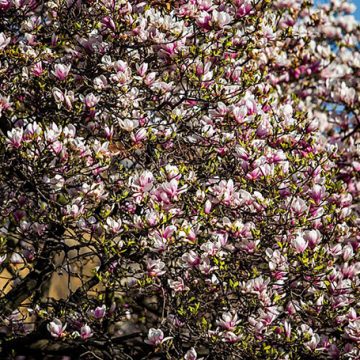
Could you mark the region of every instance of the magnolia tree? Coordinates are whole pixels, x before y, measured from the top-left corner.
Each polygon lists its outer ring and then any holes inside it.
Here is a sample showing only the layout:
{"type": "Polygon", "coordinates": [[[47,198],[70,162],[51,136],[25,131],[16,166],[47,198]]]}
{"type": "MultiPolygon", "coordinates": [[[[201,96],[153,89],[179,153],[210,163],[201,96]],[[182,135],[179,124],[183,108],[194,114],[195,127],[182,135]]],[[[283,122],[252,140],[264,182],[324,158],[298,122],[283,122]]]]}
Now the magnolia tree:
{"type": "Polygon", "coordinates": [[[0,322],[0,352],[3,359],[289,359],[360,359],[360,269],[359,194],[360,82],[359,24],[353,19],[354,5],[341,0],[315,6],[311,0],[148,0],[0,0],[0,8],[0,322]]]}

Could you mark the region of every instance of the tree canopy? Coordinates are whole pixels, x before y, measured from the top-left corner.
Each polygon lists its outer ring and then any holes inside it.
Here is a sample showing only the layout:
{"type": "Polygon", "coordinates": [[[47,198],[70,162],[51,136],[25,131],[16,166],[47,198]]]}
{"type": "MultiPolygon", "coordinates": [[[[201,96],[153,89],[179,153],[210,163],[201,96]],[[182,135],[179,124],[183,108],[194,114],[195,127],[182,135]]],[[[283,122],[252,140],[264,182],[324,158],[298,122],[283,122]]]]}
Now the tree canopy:
{"type": "Polygon", "coordinates": [[[354,4],[341,0],[315,6],[312,0],[133,0],[0,0],[0,352],[4,358],[49,359],[284,359],[360,359],[360,241],[359,222],[360,55],[359,50],[360,28],[353,15],[354,4]]]}

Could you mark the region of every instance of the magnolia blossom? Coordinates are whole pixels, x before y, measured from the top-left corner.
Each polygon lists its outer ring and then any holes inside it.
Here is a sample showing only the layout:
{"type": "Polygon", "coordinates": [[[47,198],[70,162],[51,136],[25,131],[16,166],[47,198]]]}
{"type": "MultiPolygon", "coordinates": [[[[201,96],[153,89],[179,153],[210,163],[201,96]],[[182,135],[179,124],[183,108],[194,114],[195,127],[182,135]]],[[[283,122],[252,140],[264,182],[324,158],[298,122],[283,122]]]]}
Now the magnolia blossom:
{"type": "Polygon", "coordinates": [[[168,281],[170,288],[174,290],[175,293],[189,290],[190,289],[186,286],[185,285],[184,280],[180,277],[179,276],[177,281],[176,281],[169,279],[168,281]]]}
{"type": "Polygon", "coordinates": [[[284,323],[285,334],[287,339],[290,339],[291,337],[291,332],[292,330],[291,323],[286,320],[284,323]]]}
{"type": "Polygon", "coordinates": [[[24,132],[22,128],[15,128],[10,131],[7,132],[8,139],[7,140],[9,146],[15,149],[17,149],[21,147],[23,140],[23,138],[24,132]]]}
{"type": "Polygon", "coordinates": [[[131,137],[135,144],[136,143],[140,143],[146,139],[147,137],[147,132],[145,128],[141,128],[136,131],[136,132],[131,134],[131,137]]]}
{"type": "Polygon", "coordinates": [[[308,242],[310,248],[312,249],[317,245],[320,243],[322,236],[319,230],[315,229],[316,230],[306,230],[303,234],[303,236],[304,240],[308,242]]]}
{"type": "Polygon", "coordinates": [[[120,219],[117,221],[110,217],[108,217],[106,221],[107,225],[107,227],[110,231],[114,233],[114,234],[119,233],[122,225],[122,223],[120,219]]]}
{"type": "Polygon", "coordinates": [[[133,131],[137,126],[138,128],[139,122],[136,120],[124,119],[126,120],[119,120],[119,124],[122,129],[129,132],[133,131]]]}
{"type": "Polygon", "coordinates": [[[308,350],[312,351],[312,352],[316,350],[320,341],[320,336],[317,334],[313,334],[310,341],[305,342],[304,345],[308,350]]]}
{"type": "Polygon", "coordinates": [[[179,187],[179,182],[180,181],[175,178],[174,178],[168,182],[164,183],[154,190],[152,192],[153,197],[158,201],[162,203],[166,206],[170,206],[173,201],[178,201],[178,196],[187,190],[187,185],[186,185],[179,187]]]}
{"type": "Polygon", "coordinates": [[[212,21],[216,24],[221,28],[222,28],[228,24],[232,21],[232,17],[226,12],[220,12],[216,10],[215,9],[212,13],[212,21]]]}
{"type": "Polygon", "coordinates": [[[226,330],[231,331],[235,330],[236,326],[240,321],[238,320],[238,316],[235,312],[235,314],[233,314],[229,312],[225,312],[227,313],[223,313],[222,316],[221,320],[218,320],[217,323],[219,326],[226,330]]]}
{"type": "Polygon", "coordinates": [[[305,251],[309,244],[304,237],[303,234],[298,234],[295,239],[294,238],[291,244],[297,253],[302,253],[305,251]]]}
{"type": "Polygon", "coordinates": [[[4,33],[2,31],[0,34],[0,49],[3,50],[7,47],[6,46],[10,43],[11,39],[10,37],[6,37],[4,33]]]}
{"type": "Polygon", "coordinates": [[[197,360],[197,353],[195,349],[193,348],[191,348],[191,349],[187,351],[184,357],[184,360],[197,360]]]}
{"type": "Polygon", "coordinates": [[[161,276],[162,275],[166,273],[166,270],[162,270],[165,268],[165,263],[158,259],[153,259],[155,260],[149,259],[147,261],[147,272],[148,276],[155,277],[161,276]]]}
{"type": "Polygon", "coordinates": [[[86,324],[85,325],[81,327],[80,331],[80,335],[83,340],[85,340],[93,336],[93,334],[90,327],[86,324]]]}
{"type": "Polygon", "coordinates": [[[53,337],[59,338],[64,336],[65,334],[64,332],[68,324],[62,325],[62,323],[60,320],[55,318],[54,320],[47,325],[47,328],[50,333],[53,337]]]}
{"type": "Polygon", "coordinates": [[[146,170],[142,173],[133,177],[130,178],[129,181],[134,192],[134,196],[136,200],[137,203],[140,203],[144,198],[147,193],[153,188],[154,182],[154,177],[151,171],[146,170]]]}
{"type": "Polygon", "coordinates": [[[7,97],[0,95],[0,115],[1,115],[3,111],[11,108],[10,98],[8,95],[7,97]]]}
{"type": "Polygon", "coordinates": [[[108,87],[108,82],[107,78],[103,75],[99,75],[101,76],[94,78],[93,83],[96,90],[100,91],[108,87]]]}
{"type": "Polygon", "coordinates": [[[186,267],[193,267],[199,265],[200,261],[200,257],[197,253],[192,250],[189,251],[191,252],[184,253],[181,258],[183,262],[183,266],[186,267]]]}
{"type": "Polygon", "coordinates": [[[165,337],[164,339],[164,334],[162,330],[160,329],[150,328],[148,334],[148,339],[145,340],[145,344],[146,343],[153,346],[157,346],[173,338],[171,337],[165,337]]]}
{"type": "Polygon", "coordinates": [[[227,181],[221,180],[219,184],[212,187],[211,191],[217,199],[217,201],[221,202],[228,206],[231,205],[236,198],[235,191],[234,183],[232,179],[231,179],[227,181]]]}
{"type": "Polygon", "coordinates": [[[343,255],[344,262],[345,261],[347,261],[351,259],[354,255],[354,250],[352,246],[353,245],[347,245],[342,249],[343,255]]]}
{"type": "Polygon", "coordinates": [[[210,200],[208,198],[205,203],[204,210],[205,214],[209,214],[211,211],[212,205],[210,200]]]}
{"type": "Polygon", "coordinates": [[[52,90],[53,95],[56,103],[58,104],[58,108],[62,107],[61,106],[61,104],[64,100],[64,92],[59,89],[55,87],[52,90]]]}
{"type": "Polygon", "coordinates": [[[291,208],[296,215],[301,215],[307,210],[307,206],[306,202],[302,199],[298,197],[291,203],[291,208]]]}
{"type": "Polygon", "coordinates": [[[97,319],[101,319],[105,317],[106,311],[106,305],[102,305],[101,307],[99,306],[95,308],[96,309],[90,311],[91,315],[95,317],[97,319]]]}
{"type": "Polygon", "coordinates": [[[7,256],[5,253],[4,255],[0,255],[0,265],[6,260],[7,256]]]}
{"type": "Polygon", "coordinates": [[[144,77],[148,69],[148,63],[147,63],[143,62],[145,63],[140,64],[142,65],[136,64],[136,69],[139,76],[144,77]]]}
{"type": "Polygon", "coordinates": [[[226,331],[226,332],[222,334],[222,341],[224,342],[233,344],[239,342],[241,340],[242,336],[236,334],[230,331],[226,331]]]}
{"type": "Polygon", "coordinates": [[[100,98],[92,93],[88,93],[90,94],[87,94],[84,100],[86,107],[91,108],[95,107],[98,102],[99,102],[100,98]]]}
{"type": "Polygon", "coordinates": [[[266,292],[269,282],[270,284],[270,279],[266,279],[266,280],[261,276],[259,276],[258,278],[252,279],[247,282],[247,289],[251,290],[252,292],[259,293],[266,292]]]}
{"type": "Polygon", "coordinates": [[[56,78],[62,81],[66,79],[70,71],[71,67],[71,65],[57,64],[56,64],[54,68],[54,72],[53,70],[52,73],[56,78]]]}
{"type": "Polygon", "coordinates": [[[313,200],[314,200],[317,205],[320,204],[321,200],[327,195],[327,193],[324,186],[322,185],[316,184],[309,192],[309,194],[313,200]]]}
{"type": "Polygon", "coordinates": [[[32,73],[37,77],[41,76],[44,71],[43,66],[41,61],[37,62],[32,68],[32,73]]]}
{"type": "Polygon", "coordinates": [[[358,343],[360,343],[360,319],[358,319],[356,320],[348,323],[350,324],[346,327],[345,328],[345,332],[349,338],[358,343]]]}

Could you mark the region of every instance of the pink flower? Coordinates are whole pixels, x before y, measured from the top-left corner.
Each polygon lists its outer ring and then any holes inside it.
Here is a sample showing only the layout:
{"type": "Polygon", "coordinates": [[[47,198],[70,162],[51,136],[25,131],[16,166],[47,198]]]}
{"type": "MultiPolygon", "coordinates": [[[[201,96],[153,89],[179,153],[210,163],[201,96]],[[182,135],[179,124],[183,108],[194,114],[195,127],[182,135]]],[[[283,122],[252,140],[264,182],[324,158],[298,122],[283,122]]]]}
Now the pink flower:
{"type": "Polygon", "coordinates": [[[192,250],[189,251],[191,252],[184,253],[181,258],[184,264],[183,266],[188,267],[194,267],[200,264],[200,257],[197,253],[192,250]]]}
{"type": "Polygon", "coordinates": [[[231,179],[227,181],[225,180],[221,180],[219,184],[214,186],[211,190],[213,194],[217,199],[217,201],[229,206],[231,205],[234,199],[235,192],[234,183],[232,179],[231,179]]]}
{"type": "Polygon", "coordinates": [[[250,254],[255,252],[253,251],[255,251],[258,244],[259,244],[260,240],[253,240],[243,239],[239,245],[240,248],[244,251],[250,254]]]}
{"type": "Polygon", "coordinates": [[[4,33],[0,33],[0,50],[4,50],[6,46],[10,43],[11,39],[10,37],[7,38],[4,33]]]}
{"type": "Polygon", "coordinates": [[[7,141],[8,143],[12,148],[17,149],[21,147],[23,140],[23,129],[21,128],[15,128],[10,131],[7,132],[7,137],[8,137],[7,141]]]}
{"type": "Polygon", "coordinates": [[[105,89],[108,85],[108,81],[106,77],[103,75],[99,75],[101,76],[97,77],[93,80],[94,88],[97,90],[101,90],[105,89]]]}
{"type": "Polygon", "coordinates": [[[238,8],[237,9],[236,15],[239,17],[243,17],[247,15],[251,12],[252,8],[252,5],[250,0],[236,0],[235,3],[236,4],[238,8]]]}
{"type": "Polygon", "coordinates": [[[165,266],[165,263],[158,259],[152,260],[153,259],[148,259],[147,262],[147,272],[148,276],[153,277],[157,277],[162,275],[166,273],[166,270],[163,270],[165,266]]]}
{"type": "Polygon", "coordinates": [[[312,249],[321,242],[322,235],[321,234],[319,230],[306,230],[303,234],[303,238],[309,243],[309,247],[312,249]]]}
{"type": "Polygon", "coordinates": [[[117,221],[110,217],[108,217],[106,221],[107,225],[107,227],[112,233],[116,234],[120,232],[121,227],[122,223],[120,218],[118,221],[117,221]]]}
{"type": "Polygon", "coordinates": [[[122,120],[119,120],[119,124],[122,129],[129,132],[133,131],[133,130],[139,126],[139,121],[137,120],[126,119],[122,120]]]}
{"type": "Polygon", "coordinates": [[[313,334],[310,341],[304,343],[304,345],[308,350],[312,351],[312,352],[316,350],[320,341],[320,338],[318,334],[313,334]]]}
{"type": "Polygon", "coordinates": [[[291,332],[292,330],[291,325],[286,319],[284,323],[285,334],[287,339],[290,339],[291,337],[291,332]]]}
{"type": "Polygon", "coordinates": [[[298,197],[292,202],[291,207],[292,211],[297,215],[300,215],[304,213],[308,208],[306,202],[302,199],[298,197]]]}
{"type": "Polygon", "coordinates": [[[246,176],[247,179],[252,180],[257,180],[262,175],[261,171],[262,170],[258,167],[253,170],[254,171],[249,172],[246,176]]]}
{"type": "Polygon", "coordinates": [[[217,323],[219,326],[226,330],[231,331],[235,330],[236,326],[239,322],[237,314],[233,314],[229,312],[225,312],[227,313],[223,313],[222,316],[221,320],[218,320],[217,323]]]}
{"type": "Polygon", "coordinates": [[[212,22],[214,22],[220,29],[225,27],[227,25],[232,21],[232,17],[226,12],[222,11],[213,10],[212,15],[212,22]]]}
{"type": "Polygon", "coordinates": [[[42,76],[40,75],[42,74],[44,70],[43,69],[42,62],[40,62],[42,61],[38,62],[33,66],[32,70],[32,74],[36,77],[42,76]]]}
{"type": "Polygon", "coordinates": [[[195,349],[193,348],[191,348],[191,349],[187,351],[184,357],[184,360],[197,360],[197,353],[195,349]]]}
{"type": "Polygon", "coordinates": [[[308,247],[308,243],[300,233],[292,242],[292,245],[296,252],[299,253],[303,253],[306,249],[308,247]]]}
{"type": "Polygon", "coordinates": [[[3,110],[6,110],[10,108],[11,106],[10,99],[9,95],[8,97],[1,96],[0,94],[0,117],[1,115],[3,110]]]}
{"type": "Polygon", "coordinates": [[[207,242],[201,245],[200,249],[205,252],[208,256],[215,256],[218,252],[220,250],[221,246],[220,242],[218,240],[216,243],[209,241],[207,241],[207,242]]]}
{"type": "Polygon", "coordinates": [[[179,181],[175,178],[174,178],[168,182],[165,182],[154,191],[153,194],[156,200],[166,205],[170,204],[173,201],[177,201],[179,195],[187,190],[187,186],[185,185],[181,187],[179,187],[179,181]]]}
{"type": "Polygon", "coordinates": [[[327,194],[324,186],[322,185],[316,184],[309,192],[310,197],[314,200],[317,205],[319,205],[321,201],[327,194]]]}
{"type": "Polygon", "coordinates": [[[198,16],[196,20],[197,25],[203,29],[206,30],[210,30],[211,28],[211,22],[212,18],[210,14],[209,13],[205,11],[201,11],[198,16]]]}
{"type": "Polygon", "coordinates": [[[116,26],[114,20],[109,16],[107,16],[103,18],[101,22],[105,29],[106,28],[111,29],[113,31],[117,30],[116,29],[116,26]]]}
{"type": "Polygon", "coordinates": [[[88,93],[90,94],[87,94],[84,101],[86,106],[86,107],[91,108],[95,107],[99,101],[100,99],[100,98],[96,96],[92,93],[88,93]]]}
{"type": "Polygon", "coordinates": [[[71,65],[65,66],[67,65],[61,64],[56,64],[55,66],[55,70],[51,73],[57,77],[55,78],[57,78],[62,81],[66,79],[70,71],[71,67],[71,65]]]}
{"type": "Polygon", "coordinates": [[[147,138],[147,130],[144,128],[140,128],[135,134],[133,133],[131,134],[131,138],[133,141],[133,142],[137,144],[140,143],[147,138]]]}
{"type": "Polygon", "coordinates": [[[85,340],[93,336],[93,334],[91,329],[86,323],[85,325],[81,327],[80,331],[80,335],[83,340],[85,340]]]}
{"type": "Polygon", "coordinates": [[[241,340],[241,336],[239,335],[237,335],[230,331],[226,331],[228,332],[223,333],[222,337],[222,341],[224,342],[233,344],[241,340]]]}
{"type": "Polygon", "coordinates": [[[242,106],[237,106],[233,108],[232,112],[235,120],[238,124],[242,124],[245,120],[248,111],[245,105],[240,105],[242,106]]]}
{"type": "Polygon", "coordinates": [[[57,103],[59,110],[64,100],[64,93],[59,89],[55,87],[52,90],[53,95],[56,103],[57,103]]]}
{"type": "Polygon", "coordinates": [[[181,277],[178,277],[178,281],[176,281],[169,279],[168,281],[170,288],[174,290],[175,293],[189,290],[189,288],[185,286],[184,281],[181,277]]]}
{"type": "Polygon", "coordinates": [[[4,255],[0,255],[0,265],[6,260],[7,256],[5,253],[4,255]]]}
{"type": "Polygon", "coordinates": [[[72,103],[74,102],[75,98],[74,92],[72,91],[65,91],[64,98],[64,103],[67,110],[72,110],[72,103]]]}
{"type": "Polygon", "coordinates": [[[204,209],[205,214],[209,214],[211,211],[212,205],[210,200],[206,200],[205,204],[204,209]]]}
{"type": "Polygon", "coordinates": [[[8,0],[0,0],[0,10],[5,11],[9,9],[12,5],[12,1],[8,0]]]}
{"type": "Polygon", "coordinates": [[[144,195],[148,193],[152,188],[154,183],[154,177],[151,171],[145,170],[144,172],[139,175],[130,178],[129,180],[131,187],[134,192],[135,201],[138,203],[142,201],[144,199],[144,195]]]}
{"type": "Polygon", "coordinates": [[[257,278],[249,280],[247,284],[247,288],[253,292],[256,293],[260,294],[261,293],[266,292],[268,284],[270,283],[270,279],[269,278],[265,280],[264,279],[262,276],[257,277],[257,278]]]}
{"type": "Polygon", "coordinates": [[[140,65],[136,64],[136,68],[138,75],[142,77],[145,76],[146,73],[148,69],[148,65],[147,63],[143,63],[139,66],[140,65]]]}
{"type": "Polygon", "coordinates": [[[94,309],[96,310],[91,311],[91,314],[97,319],[101,319],[105,317],[106,311],[106,305],[102,305],[101,307],[99,306],[94,309]]]}
{"type": "Polygon", "coordinates": [[[55,318],[51,323],[47,325],[47,328],[50,333],[53,337],[59,338],[64,336],[65,335],[64,332],[67,326],[67,324],[66,324],[63,326],[61,321],[60,320],[55,318]]]}
{"type": "Polygon", "coordinates": [[[144,341],[146,343],[153,346],[157,346],[168,340],[172,339],[172,337],[168,337],[164,338],[164,334],[162,330],[160,329],[150,328],[148,334],[148,339],[144,341]]]}
{"type": "Polygon", "coordinates": [[[344,261],[348,261],[350,259],[354,256],[354,251],[352,245],[349,244],[345,246],[344,247],[342,251],[343,253],[343,257],[344,261]]]}

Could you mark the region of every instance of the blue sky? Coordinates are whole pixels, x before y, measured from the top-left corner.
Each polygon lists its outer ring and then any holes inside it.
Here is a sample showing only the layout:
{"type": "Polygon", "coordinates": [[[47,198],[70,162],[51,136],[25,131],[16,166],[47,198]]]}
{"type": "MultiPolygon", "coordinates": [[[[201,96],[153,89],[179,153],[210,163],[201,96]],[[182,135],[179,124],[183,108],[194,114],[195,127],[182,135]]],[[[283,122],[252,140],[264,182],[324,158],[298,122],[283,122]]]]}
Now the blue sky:
{"type": "Polygon", "coordinates": [[[358,20],[360,20],[360,0],[354,0],[353,2],[357,7],[355,15],[358,20]]]}
{"type": "MultiPolygon", "coordinates": [[[[357,19],[360,20],[360,0],[354,0],[350,1],[350,0],[348,1],[351,2],[355,4],[357,6],[356,13],[354,14],[357,19]]],[[[323,3],[329,2],[330,1],[324,0],[315,0],[315,4],[316,2],[323,3]]]]}
{"type": "Polygon", "coordinates": [[[360,20],[360,0],[355,0],[353,1],[357,8],[356,11],[355,15],[358,20],[360,20]]]}
{"type": "Polygon", "coordinates": [[[360,20],[360,0],[354,0],[352,1],[357,7],[355,14],[354,14],[357,19],[360,20]]]}

